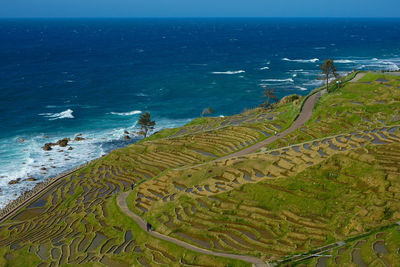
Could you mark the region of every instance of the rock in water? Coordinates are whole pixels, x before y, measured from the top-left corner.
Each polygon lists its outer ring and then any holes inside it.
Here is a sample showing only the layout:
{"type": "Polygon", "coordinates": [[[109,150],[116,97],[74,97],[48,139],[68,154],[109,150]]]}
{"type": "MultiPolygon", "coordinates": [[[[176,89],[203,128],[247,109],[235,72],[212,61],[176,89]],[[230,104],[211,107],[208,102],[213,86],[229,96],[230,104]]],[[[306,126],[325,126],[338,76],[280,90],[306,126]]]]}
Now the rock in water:
{"type": "Polygon", "coordinates": [[[20,183],[18,182],[22,179],[21,178],[17,178],[17,179],[9,181],[8,184],[10,185],[20,183]]]}
{"type": "Polygon", "coordinates": [[[70,138],[64,138],[58,141],[57,142],[56,144],[60,146],[61,147],[65,147],[67,146],[69,141],[70,141],[70,138]]]}
{"type": "Polygon", "coordinates": [[[123,132],[128,135],[130,133],[126,130],[123,132]]]}
{"type": "Polygon", "coordinates": [[[52,143],[45,143],[45,144],[42,149],[46,151],[48,151],[52,150],[52,146],[55,144],[52,143]]]}
{"type": "Polygon", "coordinates": [[[126,135],[125,137],[124,135],[124,140],[130,140],[131,138],[130,137],[126,135]]]}
{"type": "Polygon", "coordinates": [[[37,181],[37,179],[35,178],[28,178],[26,179],[22,180],[24,181],[37,181]]]}
{"type": "Polygon", "coordinates": [[[78,136],[77,135],[74,139],[74,141],[80,141],[85,140],[85,138],[78,136]]]}
{"type": "Polygon", "coordinates": [[[73,148],[71,146],[67,149],[69,150],[73,150],[73,148]]]}

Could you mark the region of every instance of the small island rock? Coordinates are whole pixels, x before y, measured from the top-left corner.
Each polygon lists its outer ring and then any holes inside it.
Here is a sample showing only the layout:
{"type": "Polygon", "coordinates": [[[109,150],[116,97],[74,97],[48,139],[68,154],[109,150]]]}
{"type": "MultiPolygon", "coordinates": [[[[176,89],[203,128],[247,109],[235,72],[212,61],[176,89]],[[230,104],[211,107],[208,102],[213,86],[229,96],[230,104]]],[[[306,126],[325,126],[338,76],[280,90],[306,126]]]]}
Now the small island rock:
{"type": "Polygon", "coordinates": [[[35,178],[27,178],[22,181],[37,181],[37,179],[35,178]]]}
{"type": "Polygon", "coordinates": [[[131,139],[127,134],[125,137],[124,135],[124,140],[130,140],[131,139]]]}
{"type": "Polygon", "coordinates": [[[8,184],[10,185],[20,183],[18,182],[22,179],[21,178],[17,178],[17,179],[9,181],[8,184]]]}
{"type": "Polygon", "coordinates": [[[74,139],[74,141],[81,141],[86,139],[77,135],[74,139]]]}
{"type": "Polygon", "coordinates": [[[57,142],[56,144],[60,146],[61,147],[65,147],[67,146],[69,141],[70,141],[70,138],[64,138],[58,141],[57,142]]]}
{"type": "Polygon", "coordinates": [[[52,143],[45,143],[45,144],[42,149],[46,151],[48,151],[52,150],[52,146],[55,144],[52,143]]]}

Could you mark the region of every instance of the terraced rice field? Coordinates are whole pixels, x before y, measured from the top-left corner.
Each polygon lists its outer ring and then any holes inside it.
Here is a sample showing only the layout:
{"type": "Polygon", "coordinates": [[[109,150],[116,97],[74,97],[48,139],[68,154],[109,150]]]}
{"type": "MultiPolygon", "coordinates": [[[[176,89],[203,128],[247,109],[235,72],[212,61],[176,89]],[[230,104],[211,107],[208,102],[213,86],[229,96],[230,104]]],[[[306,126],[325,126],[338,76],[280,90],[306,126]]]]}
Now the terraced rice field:
{"type": "MultiPolygon", "coordinates": [[[[322,246],[336,240],[344,239],[350,235],[356,234],[385,221],[382,216],[385,207],[395,212],[400,206],[399,193],[400,185],[395,182],[400,176],[400,132],[398,127],[380,129],[372,132],[344,135],[269,152],[211,164],[211,166],[180,171],[177,175],[164,176],[140,185],[130,199],[133,203],[132,209],[141,210],[144,217],[156,226],[157,231],[181,239],[198,246],[218,251],[254,255],[271,260],[277,260],[285,255],[307,251],[314,247],[322,246]],[[167,184],[166,180],[173,180],[180,176],[180,183],[167,184]],[[197,178],[192,181],[192,177],[201,177],[202,184],[197,178]],[[157,181],[165,178],[165,183],[157,181]]],[[[400,213],[394,212],[391,219],[400,219],[400,213]]]]}
{"type": "Polygon", "coordinates": [[[79,176],[70,176],[24,209],[9,220],[1,225],[0,232],[0,252],[4,259],[0,264],[8,264],[12,266],[42,266],[79,265],[83,264],[90,265],[102,263],[107,266],[123,266],[140,265],[145,266],[164,265],[187,266],[201,262],[201,266],[209,266],[230,264],[235,265],[234,261],[196,254],[159,240],[151,238],[116,208],[115,195],[126,187],[125,179],[130,182],[128,177],[118,170],[101,165],[95,165],[82,170],[79,176]],[[115,176],[123,178],[110,178],[115,176]]]}
{"type": "Polygon", "coordinates": [[[399,261],[400,239],[400,229],[398,225],[380,231],[376,231],[364,237],[359,238],[355,241],[347,242],[346,244],[333,249],[329,249],[316,255],[325,255],[321,257],[318,256],[295,262],[294,261],[290,262],[300,267],[313,266],[319,267],[340,266],[375,266],[379,267],[398,266],[399,261]]]}
{"type": "Polygon", "coordinates": [[[400,124],[400,111],[399,107],[400,99],[400,77],[396,76],[368,73],[362,78],[356,82],[347,83],[344,87],[334,93],[326,94],[321,98],[314,109],[312,118],[302,127],[281,139],[267,146],[266,149],[272,149],[286,146],[332,135],[342,133],[349,133],[353,131],[368,130],[392,125],[396,124],[400,124]]]}

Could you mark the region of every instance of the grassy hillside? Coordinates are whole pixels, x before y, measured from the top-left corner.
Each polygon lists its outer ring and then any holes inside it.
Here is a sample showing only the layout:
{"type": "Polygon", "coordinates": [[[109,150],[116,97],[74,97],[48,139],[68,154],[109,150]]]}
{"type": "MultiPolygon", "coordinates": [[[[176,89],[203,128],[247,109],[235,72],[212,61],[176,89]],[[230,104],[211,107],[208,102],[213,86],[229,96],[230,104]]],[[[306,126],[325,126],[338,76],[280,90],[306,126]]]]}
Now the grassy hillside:
{"type": "Polygon", "coordinates": [[[336,261],[350,266],[360,259],[366,264],[380,264],[386,261],[393,266],[400,264],[397,254],[398,236],[396,222],[400,220],[400,128],[396,125],[400,124],[400,77],[369,73],[357,82],[345,82],[342,87],[322,96],[314,109],[313,116],[304,126],[266,147],[265,151],[220,161],[218,158],[243,149],[289,127],[299,112],[302,100],[278,105],[273,110],[253,109],[231,117],[196,119],[181,128],[163,130],[136,144],[116,150],[63,179],[59,183],[4,223],[0,224],[0,265],[11,266],[194,266],[248,266],[244,262],[196,253],[150,236],[120,210],[115,200],[120,192],[134,189],[127,199],[129,208],[151,223],[158,232],[209,250],[255,256],[282,265],[289,263],[313,267],[320,260],[330,266],[336,261]],[[307,259],[308,253],[323,246],[345,240],[344,245],[328,247],[329,258],[307,259]],[[382,251],[382,239],[387,253],[382,251]]]}

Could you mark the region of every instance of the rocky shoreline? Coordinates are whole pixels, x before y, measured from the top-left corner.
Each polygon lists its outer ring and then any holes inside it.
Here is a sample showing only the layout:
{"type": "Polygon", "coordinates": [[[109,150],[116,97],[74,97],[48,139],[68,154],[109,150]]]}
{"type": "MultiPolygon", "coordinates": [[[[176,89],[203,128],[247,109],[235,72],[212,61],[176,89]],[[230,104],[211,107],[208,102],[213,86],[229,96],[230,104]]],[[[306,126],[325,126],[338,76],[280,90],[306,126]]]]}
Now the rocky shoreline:
{"type": "MultiPolygon", "coordinates": [[[[62,173],[53,178],[48,178],[38,183],[31,189],[25,191],[15,199],[11,200],[2,208],[0,208],[0,222],[3,221],[10,216],[13,212],[17,210],[33,199],[36,195],[41,193],[45,190],[50,186],[59,180],[59,179],[71,174],[80,169],[88,165],[91,162],[86,162],[71,170],[62,173]]],[[[71,140],[70,138],[63,138],[54,143],[45,143],[42,149],[46,151],[52,150],[52,146],[66,147],[71,140]]],[[[8,184],[10,185],[17,184],[22,181],[36,181],[37,179],[30,177],[26,179],[18,178],[10,181],[8,184]]],[[[82,134],[77,134],[73,140],[75,142],[86,140],[86,138],[82,137],[82,134]]],[[[125,137],[124,135],[123,140],[130,140],[130,132],[124,131],[125,137]]],[[[71,145],[67,150],[72,150],[71,145]]],[[[135,132],[131,133],[133,135],[138,134],[135,132]]],[[[42,167],[41,170],[46,169],[42,167]]]]}
{"type": "Polygon", "coordinates": [[[69,171],[63,173],[53,178],[49,178],[43,181],[38,183],[30,190],[25,191],[19,196],[15,199],[6,204],[0,211],[0,222],[4,221],[10,215],[15,211],[32,200],[32,198],[46,190],[50,186],[62,178],[73,173],[78,170],[88,165],[90,163],[85,163],[69,171]]]}

